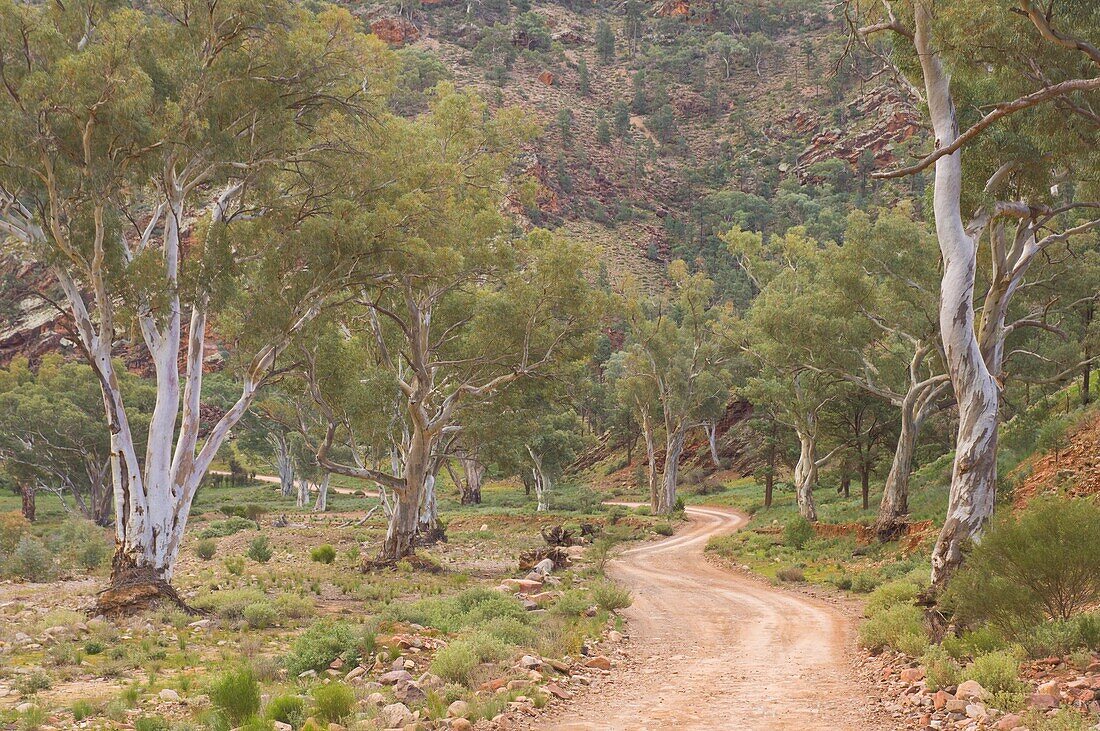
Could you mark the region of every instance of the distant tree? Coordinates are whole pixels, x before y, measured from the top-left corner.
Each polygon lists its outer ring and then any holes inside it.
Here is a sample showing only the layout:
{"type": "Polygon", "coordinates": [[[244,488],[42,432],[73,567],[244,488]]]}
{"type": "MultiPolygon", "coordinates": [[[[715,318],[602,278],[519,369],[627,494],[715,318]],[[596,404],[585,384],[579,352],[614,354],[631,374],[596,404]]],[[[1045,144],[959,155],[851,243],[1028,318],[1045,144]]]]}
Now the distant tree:
{"type": "Polygon", "coordinates": [[[581,58],[578,63],[578,83],[579,93],[583,96],[588,96],[590,89],[590,82],[588,66],[585,59],[581,58]]]}
{"type": "Polygon", "coordinates": [[[610,127],[607,121],[604,111],[601,109],[597,111],[596,138],[598,144],[605,147],[610,145],[611,141],[611,134],[610,127]]]}
{"type": "Polygon", "coordinates": [[[557,122],[561,138],[562,146],[567,149],[573,147],[573,115],[572,110],[567,107],[563,107],[557,114],[557,122]]]}
{"type": "Polygon", "coordinates": [[[631,127],[630,116],[630,111],[625,102],[620,99],[614,103],[612,111],[613,117],[613,127],[615,135],[620,140],[625,139],[631,127]]]}
{"type": "Polygon", "coordinates": [[[550,49],[552,42],[551,34],[542,16],[534,12],[525,12],[516,17],[515,24],[515,30],[513,36],[516,42],[524,48],[535,51],[545,51],[550,49]]]}
{"type": "Polygon", "coordinates": [[[724,74],[723,78],[730,79],[732,65],[740,58],[744,57],[748,53],[747,49],[727,33],[716,33],[707,41],[707,47],[719,60],[723,64],[724,74]]]}
{"type": "Polygon", "coordinates": [[[745,42],[745,49],[758,77],[762,77],[762,69],[765,64],[768,57],[777,51],[778,45],[764,34],[760,32],[753,32],[745,42]]]}
{"type": "Polygon", "coordinates": [[[598,58],[602,64],[607,65],[614,62],[616,53],[616,46],[615,35],[610,25],[607,21],[600,19],[597,24],[595,35],[596,50],[598,58]]]}
{"type": "Polygon", "coordinates": [[[640,69],[634,73],[632,80],[632,98],[630,106],[630,110],[636,114],[643,115],[647,113],[649,109],[649,90],[647,86],[647,77],[645,69],[640,69]]]}

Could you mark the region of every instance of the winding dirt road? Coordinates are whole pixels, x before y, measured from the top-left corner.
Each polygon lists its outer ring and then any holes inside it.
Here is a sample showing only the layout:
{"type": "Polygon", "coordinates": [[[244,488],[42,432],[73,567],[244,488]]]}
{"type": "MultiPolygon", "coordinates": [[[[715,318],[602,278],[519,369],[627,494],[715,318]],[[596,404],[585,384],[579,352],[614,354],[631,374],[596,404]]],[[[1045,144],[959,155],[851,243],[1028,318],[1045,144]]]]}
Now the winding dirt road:
{"type": "Polygon", "coordinates": [[[825,602],[783,591],[708,563],[702,553],[709,537],[731,533],[747,522],[743,516],[719,507],[688,507],[689,526],[670,539],[625,551],[607,565],[609,575],[632,589],[635,603],[625,611],[638,667],[635,671],[615,671],[610,682],[543,720],[538,727],[550,731],[629,731],[746,729],[755,731],[886,730],[893,725],[872,715],[867,688],[862,688],[850,665],[851,626],[841,611],[825,602]]]}

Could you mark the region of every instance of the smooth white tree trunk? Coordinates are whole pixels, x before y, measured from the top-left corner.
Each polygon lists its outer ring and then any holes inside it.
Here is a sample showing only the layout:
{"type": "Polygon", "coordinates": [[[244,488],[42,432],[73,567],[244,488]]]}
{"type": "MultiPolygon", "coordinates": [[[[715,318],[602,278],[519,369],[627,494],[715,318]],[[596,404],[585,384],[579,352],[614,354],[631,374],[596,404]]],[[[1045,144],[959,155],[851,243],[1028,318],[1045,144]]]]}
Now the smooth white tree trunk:
{"type": "Polygon", "coordinates": [[[317,496],[313,508],[313,512],[327,512],[327,503],[331,473],[326,472],[319,483],[317,483],[317,496]]]}
{"type": "Polygon", "coordinates": [[[818,464],[816,454],[816,436],[804,431],[798,431],[797,435],[800,443],[800,453],[793,472],[793,479],[796,492],[796,499],[800,515],[807,520],[814,522],[818,519],[813,493],[818,480],[818,464]]]}

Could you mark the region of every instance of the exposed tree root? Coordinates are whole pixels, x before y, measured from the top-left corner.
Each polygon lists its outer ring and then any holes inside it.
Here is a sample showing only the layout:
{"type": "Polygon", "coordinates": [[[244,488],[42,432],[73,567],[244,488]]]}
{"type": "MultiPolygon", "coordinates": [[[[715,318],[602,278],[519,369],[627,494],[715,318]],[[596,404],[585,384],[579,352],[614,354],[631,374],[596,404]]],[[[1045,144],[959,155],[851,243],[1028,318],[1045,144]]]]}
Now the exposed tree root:
{"type": "Polygon", "coordinates": [[[116,562],[109,586],[97,594],[96,604],[88,613],[112,617],[127,616],[168,603],[178,607],[188,614],[197,616],[200,612],[186,604],[174,588],[169,583],[158,577],[152,569],[129,566],[120,570],[116,562]]]}

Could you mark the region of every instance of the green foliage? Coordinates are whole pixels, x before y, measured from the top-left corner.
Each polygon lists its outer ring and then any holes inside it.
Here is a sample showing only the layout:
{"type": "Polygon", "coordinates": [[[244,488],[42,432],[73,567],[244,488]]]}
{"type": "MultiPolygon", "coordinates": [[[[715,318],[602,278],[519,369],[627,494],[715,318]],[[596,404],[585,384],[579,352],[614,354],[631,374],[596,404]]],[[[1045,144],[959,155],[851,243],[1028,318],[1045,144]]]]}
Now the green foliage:
{"type": "Polygon", "coordinates": [[[325,544],[316,547],[310,551],[310,557],[312,561],[324,564],[332,564],[336,557],[336,551],[334,547],[329,544],[325,544]]]}
{"type": "Polygon", "coordinates": [[[21,696],[31,696],[43,690],[47,690],[52,686],[52,682],[49,676],[44,671],[37,670],[25,674],[19,675],[13,684],[14,688],[18,691],[21,696]]]}
{"type": "Polygon", "coordinates": [[[1024,688],[1019,678],[1019,662],[1016,656],[1008,651],[999,651],[976,657],[972,663],[963,669],[960,680],[974,680],[987,690],[994,693],[1012,693],[1019,692],[1024,688]]]}
{"type": "Polygon", "coordinates": [[[144,716],[137,719],[134,723],[135,731],[168,731],[170,727],[169,722],[164,718],[160,716],[144,716]]]}
{"type": "Polygon", "coordinates": [[[432,673],[437,675],[444,680],[469,686],[473,677],[473,673],[478,664],[478,660],[472,649],[466,644],[459,642],[452,642],[451,644],[437,652],[430,667],[432,673]]]}
{"type": "Polygon", "coordinates": [[[597,56],[602,64],[609,64],[614,61],[616,49],[615,46],[615,35],[609,23],[605,20],[601,19],[597,23],[595,34],[595,40],[597,56]]]}
{"type": "Polygon", "coordinates": [[[525,624],[530,621],[529,615],[516,598],[491,589],[483,588],[470,588],[452,597],[425,599],[409,603],[394,604],[387,608],[385,617],[392,620],[415,623],[449,632],[454,632],[469,627],[476,627],[495,618],[509,618],[525,624]]]}
{"type": "Polygon", "coordinates": [[[6,555],[12,553],[15,549],[23,535],[29,531],[31,525],[19,511],[0,513],[0,554],[6,555]]]}
{"type": "Polygon", "coordinates": [[[912,605],[921,589],[915,584],[904,580],[898,580],[881,585],[872,592],[868,598],[865,611],[868,615],[872,615],[884,609],[901,604],[912,605]]]}
{"type": "Polygon", "coordinates": [[[254,530],[256,526],[255,522],[246,518],[239,516],[234,516],[226,520],[220,521],[215,521],[202,529],[199,533],[200,538],[205,539],[227,537],[243,530],[254,530]]]}
{"type": "Polygon", "coordinates": [[[949,585],[947,600],[962,621],[971,624],[990,623],[1009,637],[1016,636],[1044,618],[1065,620],[1100,600],[1100,553],[1094,549],[1100,542],[1100,508],[1084,500],[1047,499],[1035,503],[1014,520],[1008,520],[994,527],[973,550],[966,563],[949,585]]]}
{"type": "Polygon", "coordinates": [[[978,627],[973,630],[965,632],[957,636],[951,634],[943,638],[942,645],[943,649],[954,659],[959,660],[966,658],[972,658],[1007,648],[1003,638],[993,629],[989,627],[978,627]]]}
{"type": "Polygon", "coordinates": [[[54,580],[57,575],[57,568],[53,554],[40,540],[29,534],[24,534],[20,539],[7,564],[8,571],[13,575],[32,582],[46,582],[54,580]]]}
{"type": "Polygon", "coordinates": [[[537,639],[537,631],[529,625],[513,617],[508,616],[504,617],[496,617],[484,623],[481,627],[482,632],[498,639],[506,644],[514,646],[523,646],[532,645],[537,639]]]}
{"type": "Polygon", "coordinates": [[[1076,650],[1100,651],[1100,612],[1092,612],[1076,616],[1069,620],[1060,620],[1045,622],[1022,633],[1019,639],[1029,656],[1036,658],[1067,655],[1076,650]]]}
{"type": "Polygon", "coordinates": [[[230,556],[223,559],[223,564],[230,575],[237,576],[243,575],[246,565],[243,557],[239,556],[230,556]]]}
{"type": "Polygon", "coordinates": [[[195,545],[194,549],[196,556],[203,560],[209,560],[213,558],[216,553],[217,548],[217,544],[215,540],[211,538],[205,538],[198,541],[195,545]]]}
{"type": "Polygon", "coordinates": [[[342,683],[335,682],[314,687],[311,693],[313,700],[313,712],[315,717],[323,723],[343,723],[351,716],[355,709],[356,698],[353,689],[342,683]]]}
{"type": "Polygon", "coordinates": [[[633,603],[630,591],[609,581],[595,583],[591,588],[593,598],[598,607],[608,611],[614,611],[628,607],[633,603]]]}
{"type": "Polygon", "coordinates": [[[267,602],[256,602],[246,606],[242,613],[242,617],[250,629],[263,629],[269,627],[274,622],[277,617],[277,613],[274,607],[267,602]]]}
{"type": "Polygon", "coordinates": [[[71,706],[71,711],[75,721],[79,722],[96,714],[96,709],[88,700],[78,700],[71,706]]]}
{"type": "Polygon", "coordinates": [[[804,548],[807,542],[811,540],[814,536],[814,529],[812,523],[801,516],[797,516],[784,526],[783,537],[784,544],[789,547],[800,550],[804,548]]]}
{"type": "Polygon", "coordinates": [[[223,712],[235,725],[239,725],[246,720],[257,714],[260,708],[260,688],[252,668],[247,665],[224,672],[216,677],[208,689],[208,694],[214,707],[223,712]]]}
{"type": "Polygon", "coordinates": [[[859,629],[860,644],[874,652],[889,647],[917,657],[923,655],[928,645],[927,634],[920,609],[911,605],[897,604],[879,611],[869,617],[859,629]]]}
{"type": "Polygon", "coordinates": [[[926,686],[929,691],[933,692],[958,683],[961,669],[946,649],[938,645],[932,645],[922,657],[921,662],[926,672],[926,686]]]}
{"type": "Polygon", "coordinates": [[[246,555],[253,560],[259,563],[267,563],[273,555],[267,536],[260,535],[254,538],[250,544],[246,555]]]}
{"type": "Polygon", "coordinates": [[[264,717],[269,720],[288,724],[295,729],[299,729],[306,718],[306,705],[305,700],[298,696],[292,695],[275,696],[269,701],[264,711],[264,717]]]}
{"type": "Polygon", "coordinates": [[[308,670],[323,671],[337,658],[343,659],[345,663],[351,664],[375,651],[375,634],[363,626],[352,625],[345,622],[323,620],[313,624],[301,635],[296,639],[284,661],[290,675],[294,677],[308,670]]]}

